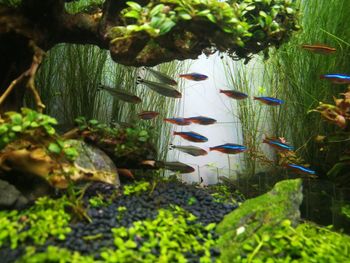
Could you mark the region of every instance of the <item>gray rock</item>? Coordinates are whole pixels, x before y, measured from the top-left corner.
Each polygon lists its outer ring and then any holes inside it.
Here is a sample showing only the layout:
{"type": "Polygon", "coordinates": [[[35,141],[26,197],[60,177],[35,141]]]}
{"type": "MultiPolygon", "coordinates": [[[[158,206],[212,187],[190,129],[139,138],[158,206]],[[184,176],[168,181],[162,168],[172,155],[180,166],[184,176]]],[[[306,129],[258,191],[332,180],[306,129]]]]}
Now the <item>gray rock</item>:
{"type": "Polygon", "coordinates": [[[22,195],[20,191],[19,191],[12,185],[6,181],[0,180],[0,209],[18,208],[22,208],[23,207],[28,203],[28,199],[22,195]]]}

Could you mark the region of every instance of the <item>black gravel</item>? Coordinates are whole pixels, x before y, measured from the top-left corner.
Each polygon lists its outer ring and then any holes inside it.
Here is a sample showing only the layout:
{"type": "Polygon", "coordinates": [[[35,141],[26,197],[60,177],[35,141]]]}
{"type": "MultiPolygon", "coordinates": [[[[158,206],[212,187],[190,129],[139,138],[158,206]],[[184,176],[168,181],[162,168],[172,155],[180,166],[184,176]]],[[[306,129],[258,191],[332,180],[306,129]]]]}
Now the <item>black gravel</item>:
{"type": "MultiPolygon", "coordinates": [[[[83,254],[90,254],[96,250],[95,258],[99,258],[98,251],[104,247],[114,247],[114,242],[111,228],[125,227],[129,227],[136,221],[148,219],[153,219],[157,216],[159,208],[167,208],[171,205],[176,205],[181,207],[190,212],[199,219],[196,221],[206,225],[210,223],[219,223],[225,215],[235,209],[237,206],[232,204],[216,202],[208,192],[202,189],[191,185],[187,185],[177,182],[171,182],[167,183],[159,183],[151,194],[149,191],[126,196],[122,195],[114,198],[111,204],[107,206],[87,209],[88,216],[92,219],[92,223],[79,222],[71,225],[72,230],[63,241],[57,240],[48,240],[45,245],[38,249],[43,252],[49,244],[76,251],[78,251],[83,254]],[[87,236],[91,237],[96,235],[96,239],[90,240],[86,240],[87,236]],[[118,211],[118,207],[126,207],[126,211],[118,211]]],[[[98,183],[91,186],[85,193],[85,200],[87,204],[89,198],[97,194],[101,194],[104,196],[112,196],[114,189],[112,186],[98,183]]],[[[0,252],[0,257],[4,263],[15,261],[24,250],[20,249],[13,250],[2,248],[0,252]]],[[[199,262],[199,255],[192,255],[185,255],[189,262],[199,262]]],[[[211,254],[213,258],[218,257],[220,253],[217,249],[212,249],[211,254]]],[[[211,231],[214,238],[217,237],[214,231],[211,231]]],[[[134,240],[140,244],[143,240],[134,240]]],[[[159,250],[155,249],[154,254],[159,253],[159,250]]]]}

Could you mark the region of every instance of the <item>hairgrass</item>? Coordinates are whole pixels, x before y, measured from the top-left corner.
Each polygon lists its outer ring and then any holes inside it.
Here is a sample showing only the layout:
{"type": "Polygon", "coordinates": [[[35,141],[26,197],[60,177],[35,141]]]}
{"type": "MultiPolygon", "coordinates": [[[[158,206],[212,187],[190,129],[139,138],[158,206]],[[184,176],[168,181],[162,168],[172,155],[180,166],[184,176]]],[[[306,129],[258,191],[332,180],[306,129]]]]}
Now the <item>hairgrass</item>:
{"type": "Polygon", "coordinates": [[[266,95],[264,88],[260,86],[261,80],[263,77],[261,69],[261,63],[255,60],[251,61],[248,65],[244,65],[243,62],[234,61],[229,58],[224,58],[223,63],[226,80],[229,85],[229,89],[237,90],[248,94],[248,98],[243,100],[232,100],[232,112],[234,119],[238,119],[240,123],[238,126],[238,134],[240,134],[242,138],[242,144],[248,147],[248,151],[242,155],[244,167],[243,174],[249,177],[255,174],[257,170],[264,163],[260,162],[263,159],[261,153],[262,149],[261,148],[262,139],[266,125],[269,120],[268,107],[253,100],[253,96],[266,95]]]}
{"type": "MultiPolygon", "coordinates": [[[[107,52],[92,46],[62,45],[51,49],[48,57],[43,63],[36,80],[42,98],[47,107],[46,113],[58,119],[64,127],[72,126],[76,117],[83,116],[89,119],[96,119],[103,122],[120,122],[135,123],[156,135],[155,147],[159,149],[159,159],[165,159],[171,135],[171,125],[166,125],[163,118],[177,113],[179,100],[162,96],[146,87],[136,84],[136,79],[139,74],[148,79],[153,78],[148,72],[140,68],[128,67],[115,63],[107,58],[107,52]],[[99,83],[126,90],[133,93],[143,99],[141,104],[131,104],[118,100],[106,92],[98,90],[99,83]],[[160,112],[160,116],[154,120],[142,121],[137,114],[144,110],[152,110],[160,112]]],[[[176,78],[179,73],[186,70],[189,64],[185,62],[174,61],[158,65],[155,69],[176,78]]],[[[178,87],[180,92],[183,88],[183,84],[181,81],[178,87]]]]}
{"type": "Polygon", "coordinates": [[[266,64],[268,73],[265,79],[267,84],[278,90],[278,96],[287,102],[282,113],[273,119],[274,134],[280,136],[284,136],[294,144],[299,155],[303,157],[308,163],[318,166],[320,171],[324,172],[329,169],[329,164],[325,162],[336,157],[338,151],[321,152],[313,139],[318,134],[327,134],[338,128],[323,122],[319,114],[307,112],[318,106],[319,101],[332,103],[332,96],[344,91],[344,85],[334,85],[318,77],[322,74],[331,73],[350,73],[349,54],[350,31],[348,25],[348,19],[350,15],[350,1],[339,1],[317,0],[312,1],[298,0],[302,14],[302,31],[297,34],[287,43],[275,52],[266,64]],[[325,44],[337,48],[337,53],[330,55],[322,55],[309,52],[299,47],[303,44],[325,44]]]}
{"type": "Polygon", "coordinates": [[[107,52],[92,46],[86,45],[82,46],[78,45],[62,45],[54,48],[49,52],[49,56],[44,62],[37,76],[36,81],[40,91],[42,99],[47,106],[47,114],[56,118],[62,123],[68,126],[72,126],[76,117],[80,116],[84,116],[89,119],[95,118],[99,119],[98,114],[103,106],[100,94],[98,90],[98,85],[101,81],[103,77],[103,68],[107,59],[107,52]]]}

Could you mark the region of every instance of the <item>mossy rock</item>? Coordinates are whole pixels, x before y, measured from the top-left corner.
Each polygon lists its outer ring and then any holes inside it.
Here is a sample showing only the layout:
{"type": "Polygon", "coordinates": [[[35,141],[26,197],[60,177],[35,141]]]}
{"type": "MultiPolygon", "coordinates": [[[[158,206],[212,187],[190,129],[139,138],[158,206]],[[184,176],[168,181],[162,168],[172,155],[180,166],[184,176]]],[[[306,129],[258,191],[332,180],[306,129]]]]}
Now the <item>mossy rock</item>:
{"type": "Polygon", "coordinates": [[[245,254],[244,248],[240,245],[255,234],[260,233],[264,233],[266,229],[271,229],[271,227],[278,226],[286,219],[290,220],[293,226],[297,225],[300,218],[300,214],[299,207],[302,201],[302,181],[299,179],[279,181],[270,192],[256,198],[248,200],[241,205],[242,206],[226,216],[222,222],[217,226],[217,231],[221,236],[218,243],[221,251],[221,256],[222,262],[230,262],[239,255],[245,254]]]}

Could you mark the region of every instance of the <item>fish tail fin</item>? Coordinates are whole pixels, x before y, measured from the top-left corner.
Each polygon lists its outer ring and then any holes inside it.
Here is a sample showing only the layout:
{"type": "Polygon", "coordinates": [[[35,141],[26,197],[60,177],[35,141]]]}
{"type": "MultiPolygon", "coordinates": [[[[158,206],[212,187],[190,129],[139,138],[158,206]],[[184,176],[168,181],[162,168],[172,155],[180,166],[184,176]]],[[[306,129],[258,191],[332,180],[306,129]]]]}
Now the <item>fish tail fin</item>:
{"type": "Polygon", "coordinates": [[[326,78],[325,75],[320,75],[320,79],[325,79],[326,78]]]}
{"type": "Polygon", "coordinates": [[[173,135],[179,135],[180,133],[176,131],[175,132],[174,130],[173,135]]]}
{"type": "Polygon", "coordinates": [[[253,96],[253,100],[259,100],[259,98],[255,96],[253,96]]]}
{"type": "Polygon", "coordinates": [[[215,147],[209,147],[209,151],[213,151],[215,147]]]}
{"type": "Polygon", "coordinates": [[[224,90],[220,89],[219,88],[219,93],[224,93],[224,90]]]}
{"type": "Polygon", "coordinates": [[[169,145],[169,150],[171,150],[175,149],[175,145],[171,143],[169,145]]]}

